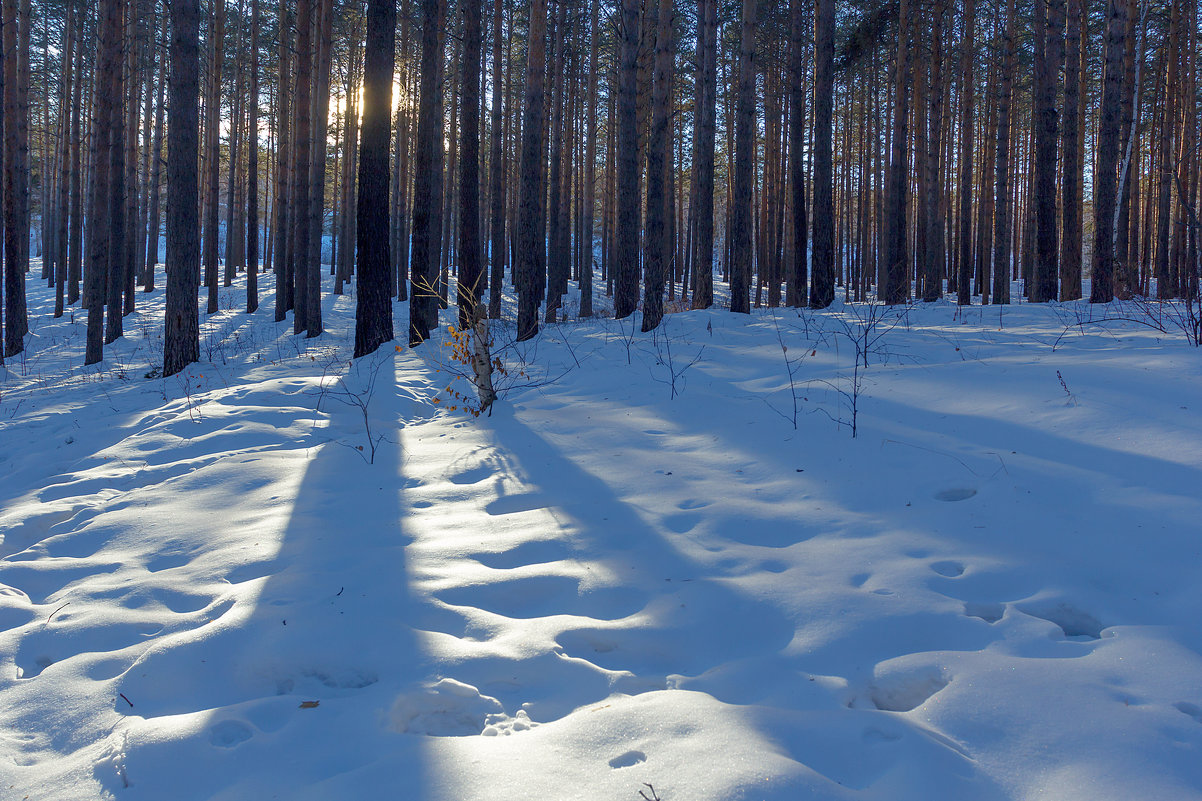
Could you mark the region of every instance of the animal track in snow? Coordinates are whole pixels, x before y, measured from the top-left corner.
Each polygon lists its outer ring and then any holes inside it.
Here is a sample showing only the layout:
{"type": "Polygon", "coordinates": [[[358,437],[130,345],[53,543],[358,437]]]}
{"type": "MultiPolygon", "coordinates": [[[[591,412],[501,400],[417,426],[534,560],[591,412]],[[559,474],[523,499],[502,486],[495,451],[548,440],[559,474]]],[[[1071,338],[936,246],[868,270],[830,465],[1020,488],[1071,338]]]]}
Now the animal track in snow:
{"type": "Polygon", "coordinates": [[[675,533],[683,534],[687,533],[693,529],[702,519],[701,515],[691,512],[682,512],[664,517],[664,526],[675,533]]]}
{"type": "Polygon", "coordinates": [[[963,501],[972,498],[977,494],[977,490],[972,488],[961,487],[959,488],[950,488],[935,493],[933,497],[937,500],[948,502],[954,502],[963,501]]]}
{"type": "Polygon", "coordinates": [[[647,757],[642,751],[636,750],[631,750],[609,760],[608,764],[613,769],[619,769],[629,767],[646,761],[647,757]]]}
{"type": "Polygon", "coordinates": [[[952,560],[942,560],[944,561],[933,562],[930,566],[933,571],[942,576],[950,578],[955,578],[964,574],[966,568],[964,564],[960,562],[952,560]]]}
{"type": "Polygon", "coordinates": [[[1005,605],[1000,603],[987,603],[965,602],[964,607],[966,616],[979,618],[990,624],[995,623],[1003,617],[1005,612],[1005,605]]]}
{"type": "Polygon", "coordinates": [[[924,666],[917,669],[905,669],[877,676],[869,690],[869,696],[875,707],[880,710],[898,712],[909,712],[923,704],[949,684],[950,680],[940,668],[933,666],[924,666]]]}
{"type": "Polygon", "coordinates": [[[254,735],[249,726],[239,721],[227,720],[216,724],[210,728],[209,733],[210,742],[213,746],[221,748],[232,748],[249,739],[254,735]]]}
{"type": "Polygon", "coordinates": [[[1100,639],[1102,631],[1106,627],[1097,618],[1065,601],[1025,604],[1018,608],[1026,614],[1046,620],[1060,627],[1066,638],[1077,638],[1100,639]]]}
{"type": "Polygon", "coordinates": [[[1177,710],[1190,717],[1197,723],[1202,724],[1202,708],[1194,704],[1187,702],[1178,702],[1173,705],[1177,710]]]}

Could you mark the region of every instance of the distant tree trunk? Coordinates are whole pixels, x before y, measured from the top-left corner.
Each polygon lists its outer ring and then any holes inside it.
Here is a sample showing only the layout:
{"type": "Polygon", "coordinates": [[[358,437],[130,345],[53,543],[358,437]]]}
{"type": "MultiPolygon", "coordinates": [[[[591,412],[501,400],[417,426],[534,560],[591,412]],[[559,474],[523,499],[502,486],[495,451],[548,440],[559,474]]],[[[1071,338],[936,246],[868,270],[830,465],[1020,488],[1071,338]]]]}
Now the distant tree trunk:
{"type": "Polygon", "coordinates": [[[835,285],[833,180],[832,159],[833,72],[835,12],[834,0],[815,0],[815,70],[813,147],[814,151],[813,268],[810,302],[811,308],[826,308],[833,302],[835,285]]]}
{"type": "Polygon", "coordinates": [[[171,66],[167,171],[166,273],[167,277],[163,375],[170,376],[199,359],[198,268],[200,257],[199,218],[199,77],[200,54],[199,37],[200,0],[172,0],[170,5],[171,33],[171,66]]]}
{"type": "Polygon", "coordinates": [[[622,319],[634,312],[637,307],[639,268],[639,213],[638,80],[638,57],[640,37],[640,2],[636,0],[622,0],[619,27],[620,42],[616,112],[617,163],[616,182],[616,255],[614,301],[615,318],[622,319]]]}
{"type": "Polygon", "coordinates": [[[357,242],[358,254],[356,319],[354,357],[358,358],[373,352],[383,343],[393,338],[389,244],[389,151],[392,89],[395,55],[396,7],[394,0],[369,0],[367,9],[363,101],[364,110],[359,151],[357,213],[357,242]]]}
{"type": "Polygon", "coordinates": [[[659,326],[663,316],[663,298],[666,267],[672,243],[665,233],[665,183],[667,163],[670,157],[668,138],[670,120],[670,69],[673,56],[672,42],[673,0],[657,0],[656,19],[656,34],[651,103],[651,123],[647,146],[647,173],[643,310],[642,329],[645,333],[659,326]]]}
{"type": "Polygon", "coordinates": [[[77,16],[72,5],[68,4],[65,9],[65,45],[61,62],[63,74],[60,83],[58,128],[60,140],[58,145],[55,207],[53,236],[55,256],[55,270],[52,276],[55,287],[55,298],[54,317],[58,318],[64,315],[67,265],[69,182],[68,156],[69,122],[68,104],[72,83],[78,83],[80,75],[71,71],[78,39],[76,22],[77,16]]]}
{"type": "Polygon", "coordinates": [[[459,178],[459,269],[456,299],[460,329],[467,330],[473,326],[481,312],[479,305],[482,294],[481,278],[483,274],[481,252],[479,196],[480,94],[483,24],[483,0],[462,0],[461,5],[464,16],[464,42],[461,66],[460,93],[461,100],[459,178]]]}
{"type": "Polygon", "coordinates": [[[503,89],[501,81],[504,59],[503,36],[503,0],[494,0],[493,15],[493,51],[490,168],[491,229],[489,299],[488,316],[495,319],[500,317],[506,258],[505,237],[506,174],[504,162],[503,89]]]}
{"type": "Polygon", "coordinates": [[[80,281],[82,276],[83,202],[83,167],[81,151],[83,137],[82,126],[83,110],[81,101],[83,96],[85,39],[83,31],[85,13],[81,8],[78,12],[80,33],[75,56],[74,82],[70,114],[71,118],[70,135],[70,225],[68,233],[67,301],[70,306],[80,299],[80,281]]]}
{"type": "Polygon", "coordinates": [[[208,291],[207,314],[215,314],[218,310],[218,270],[220,139],[220,92],[224,47],[223,42],[225,7],[226,0],[214,0],[212,39],[210,46],[210,63],[207,76],[208,86],[208,96],[206,102],[205,134],[207,139],[206,174],[207,181],[205,209],[206,213],[203,259],[204,281],[208,291]]]}
{"type": "Polygon", "coordinates": [[[234,78],[233,92],[230,101],[230,119],[228,128],[227,167],[224,266],[222,281],[223,287],[231,287],[236,274],[238,260],[236,227],[238,180],[238,169],[241,157],[243,86],[243,59],[242,54],[245,0],[238,0],[233,47],[232,71],[234,78]]]}
{"type": "Polygon", "coordinates": [[[944,260],[944,219],[942,215],[942,199],[945,195],[943,180],[943,116],[945,85],[943,67],[943,37],[946,0],[936,3],[933,14],[928,121],[926,194],[921,212],[924,220],[926,246],[925,259],[918,265],[923,274],[923,302],[935,302],[943,296],[944,260]]]}
{"type": "Polygon", "coordinates": [[[293,291],[289,283],[290,273],[288,254],[291,228],[290,165],[289,153],[293,136],[291,129],[291,112],[288,101],[291,96],[291,78],[293,63],[290,57],[292,50],[291,22],[285,7],[281,4],[278,18],[279,38],[278,61],[279,70],[277,96],[276,189],[274,207],[275,211],[274,238],[275,303],[274,318],[277,323],[283,321],[292,305],[293,291]]]}
{"type": "Polygon", "coordinates": [[[1176,164],[1174,154],[1174,131],[1177,115],[1178,77],[1181,28],[1182,2],[1174,2],[1171,9],[1167,45],[1167,62],[1165,85],[1164,117],[1161,123],[1159,149],[1159,181],[1156,218],[1157,222],[1155,272],[1157,284],[1156,296],[1161,299],[1174,297],[1177,293],[1176,278],[1171,269],[1173,265],[1169,258],[1170,248],[1171,194],[1176,164]]]}
{"type": "Polygon", "coordinates": [[[1082,69],[1081,0],[1068,0],[1066,18],[1064,96],[1064,121],[1061,138],[1062,146],[1061,162],[1062,220],[1059,299],[1063,302],[1080,299],[1082,295],[1082,221],[1080,205],[1082,167],[1079,139],[1081,121],[1078,114],[1080,74],[1082,69]]]}
{"type": "Polygon", "coordinates": [[[293,334],[299,334],[308,330],[310,279],[313,272],[309,264],[311,253],[310,243],[311,235],[310,207],[312,203],[310,177],[313,145],[312,127],[313,21],[313,0],[297,0],[295,89],[293,94],[292,167],[292,245],[294,261],[293,334]]]}
{"type": "Polygon", "coordinates": [[[593,315],[592,293],[593,289],[595,191],[596,177],[595,173],[597,128],[597,90],[599,66],[599,0],[591,0],[590,29],[590,54],[585,117],[584,122],[587,140],[585,146],[585,168],[583,194],[583,236],[584,258],[580,268],[579,283],[581,298],[579,315],[587,318],[593,315]]]}
{"type": "Polygon", "coordinates": [[[123,102],[125,95],[125,31],[128,0],[119,3],[114,40],[114,68],[108,88],[114,98],[108,155],[110,162],[109,195],[107,201],[110,205],[109,227],[105,234],[110,240],[110,254],[107,277],[107,304],[105,320],[105,344],[110,344],[123,335],[123,300],[128,239],[125,228],[133,221],[127,220],[126,191],[126,120],[123,102]]]}
{"type": "Polygon", "coordinates": [[[1103,90],[1101,103],[1097,150],[1098,163],[1094,196],[1094,244],[1092,258],[1091,303],[1109,303],[1115,296],[1115,248],[1114,235],[1116,196],[1116,176],[1119,145],[1124,41],[1126,29],[1125,10],[1126,0],[1108,0],[1103,90]]]}
{"type": "Polygon", "coordinates": [[[558,12],[554,28],[550,37],[554,45],[548,72],[551,113],[549,124],[550,147],[549,152],[550,171],[548,188],[549,194],[546,247],[548,255],[547,266],[546,323],[556,321],[562,295],[566,292],[569,268],[560,246],[564,223],[560,210],[568,201],[563,192],[564,141],[565,135],[565,110],[568,81],[565,71],[565,50],[567,34],[567,5],[561,2],[556,4],[558,12]]]}
{"type": "Polygon", "coordinates": [[[798,308],[806,304],[808,292],[807,281],[807,240],[808,236],[805,179],[803,153],[806,148],[805,125],[805,102],[804,83],[806,72],[805,53],[808,45],[803,0],[790,0],[790,107],[788,148],[792,237],[787,277],[786,304],[798,308]]]}
{"type": "MultiPolygon", "coordinates": [[[[892,305],[906,302],[909,295],[909,279],[907,247],[907,198],[909,182],[909,165],[908,161],[909,141],[908,121],[909,117],[909,87],[912,80],[909,53],[909,0],[900,0],[897,36],[897,53],[895,63],[893,112],[892,153],[886,197],[884,247],[884,268],[885,285],[880,293],[885,302],[892,305]]],[[[971,20],[972,6],[976,0],[967,0],[966,22],[971,20]]]]}
{"type": "MultiPolygon", "coordinates": [[[[976,33],[975,20],[976,0],[965,0],[964,25],[961,54],[961,103],[959,201],[959,225],[958,234],[959,248],[956,280],[957,302],[960,306],[971,304],[972,258],[972,207],[975,91],[974,66],[975,38],[976,33]]],[[[1039,4],[1046,0],[1034,0],[1039,4]]]]}
{"type": "MultiPolygon", "coordinates": [[[[1121,14],[1125,14],[1125,22],[1122,32],[1124,47],[1122,58],[1122,85],[1120,106],[1121,165],[1117,191],[1118,196],[1115,229],[1113,233],[1114,284],[1113,295],[1127,300],[1138,288],[1138,272],[1134,259],[1130,258],[1132,222],[1139,214],[1131,215],[1132,201],[1136,185],[1131,169],[1131,158],[1138,140],[1133,124],[1138,122],[1135,114],[1136,96],[1136,20],[1141,17],[1136,8],[1136,0],[1118,0],[1121,14]]],[[[1102,115],[1106,113],[1105,100],[1103,99],[1102,115]]],[[[1099,132],[1099,148],[1101,139],[1099,132]]]]}
{"type": "Polygon", "coordinates": [[[1015,29],[1016,23],[1016,0],[1008,0],[1003,40],[1003,55],[1002,74],[998,99],[998,115],[995,172],[996,197],[994,229],[993,300],[995,304],[1010,304],[1010,217],[1011,199],[1010,176],[1010,142],[1012,131],[1011,110],[1013,95],[1013,84],[1016,67],[1015,29]]]}
{"type": "MultiPolygon", "coordinates": [[[[165,87],[168,82],[168,70],[164,59],[163,72],[158,81],[153,140],[151,147],[150,171],[148,189],[148,204],[145,251],[146,256],[143,268],[144,281],[143,286],[145,292],[152,292],[155,288],[155,267],[158,262],[161,209],[161,174],[163,159],[162,154],[165,110],[164,106],[165,87]]],[[[169,40],[166,17],[164,23],[164,46],[169,40]]]]}
{"type": "MultiPolygon", "coordinates": [[[[20,237],[21,233],[20,218],[19,132],[16,120],[19,114],[18,87],[17,30],[17,0],[5,0],[3,6],[4,92],[4,209],[4,289],[5,309],[3,354],[5,358],[16,355],[24,349],[20,320],[25,296],[24,280],[27,264],[21,264],[20,237]]],[[[105,3],[101,9],[107,11],[109,3],[105,3]]]]}
{"type": "Polygon", "coordinates": [[[258,310],[259,234],[259,213],[258,209],[259,191],[258,179],[259,127],[258,119],[260,96],[259,69],[259,33],[260,29],[259,0],[251,0],[252,24],[250,38],[251,61],[250,68],[250,94],[248,132],[247,238],[246,245],[247,283],[247,313],[254,313],[258,310]]]}
{"type": "Polygon", "coordinates": [[[1056,211],[1056,150],[1059,116],[1056,104],[1056,78],[1063,55],[1064,0],[1036,0],[1036,21],[1037,43],[1035,69],[1034,112],[1036,120],[1035,132],[1034,193],[1036,228],[1036,254],[1030,298],[1031,302],[1045,302],[1057,297],[1057,251],[1058,247],[1056,211]]]}
{"type": "Polygon", "coordinates": [[[735,169],[733,179],[731,230],[727,233],[731,240],[730,311],[738,313],[750,313],[749,292],[753,262],[751,206],[755,164],[755,85],[756,81],[755,48],[757,13],[757,0],[742,0],[742,28],[740,41],[739,66],[735,121],[735,169]]]}
{"type": "Polygon", "coordinates": [[[441,234],[438,214],[434,212],[441,199],[435,185],[436,173],[441,171],[441,160],[436,156],[441,147],[442,123],[441,95],[438,84],[442,53],[439,35],[445,8],[444,0],[422,0],[422,28],[418,124],[415,148],[411,266],[409,346],[413,347],[422,343],[436,325],[437,305],[438,240],[441,234]]]}
{"type": "Polygon", "coordinates": [[[308,209],[309,245],[308,258],[302,261],[307,274],[305,298],[304,329],[308,339],[322,334],[321,285],[321,257],[324,229],[326,162],[328,135],[332,31],[332,12],[333,0],[320,0],[313,26],[318,38],[314,44],[313,85],[310,101],[312,108],[310,119],[311,130],[310,157],[308,179],[308,209]]]}

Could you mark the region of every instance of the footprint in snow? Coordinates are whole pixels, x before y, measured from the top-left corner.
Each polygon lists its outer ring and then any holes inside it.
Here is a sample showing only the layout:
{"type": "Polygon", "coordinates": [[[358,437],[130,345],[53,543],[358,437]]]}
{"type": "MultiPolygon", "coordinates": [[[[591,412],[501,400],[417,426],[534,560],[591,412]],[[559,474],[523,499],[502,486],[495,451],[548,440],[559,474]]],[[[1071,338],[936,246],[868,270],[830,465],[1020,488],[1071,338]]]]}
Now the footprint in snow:
{"type": "Polygon", "coordinates": [[[629,767],[646,761],[647,757],[642,751],[635,750],[631,750],[609,760],[608,764],[613,769],[619,769],[629,767]]]}
{"type": "Polygon", "coordinates": [[[963,501],[973,497],[977,494],[977,490],[972,488],[962,488],[950,488],[935,493],[934,498],[941,501],[948,502],[954,502],[963,501]]]}
{"type": "Polygon", "coordinates": [[[219,723],[210,728],[209,733],[210,742],[214,747],[223,748],[232,748],[250,739],[254,735],[249,726],[239,721],[227,720],[219,723]]]}
{"type": "Polygon", "coordinates": [[[963,575],[966,569],[965,565],[960,562],[952,560],[945,560],[932,563],[930,567],[934,572],[942,576],[950,578],[955,578],[963,575]]]}
{"type": "Polygon", "coordinates": [[[1202,724],[1202,708],[1194,704],[1186,702],[1178,702],[1173,705],[1177,710],[1189,716],[1197,723],[1202,724]]]}

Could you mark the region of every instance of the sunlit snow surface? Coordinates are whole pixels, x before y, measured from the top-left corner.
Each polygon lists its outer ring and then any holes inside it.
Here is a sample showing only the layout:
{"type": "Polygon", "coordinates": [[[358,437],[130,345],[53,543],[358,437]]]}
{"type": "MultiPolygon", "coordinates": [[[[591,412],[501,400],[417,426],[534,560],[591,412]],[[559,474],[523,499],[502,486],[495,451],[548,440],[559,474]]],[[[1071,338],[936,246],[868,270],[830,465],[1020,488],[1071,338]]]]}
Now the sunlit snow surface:
{"type": "MultiPolygon", "coordinates": [[[[51,295],[33,271],[29,351],[0,370],[0,799],[593,799],[637,801],[639,790],[664,800],[1202,799],[1202,351],[1137,322],[1088,323],[1089,304],[963,309],[943,302],[885,315],[858,379],[852,368],[866,310],[671,313],[656,336],[608,318],[549,326],[533,344],[501,351],[515,384],[488,418],[452,410],[442,339],[414,351],[390,345],[348,370],[355,298],[327,298],[324,336],[306,340],[273,321],[270,274],[259,313],[244,315],[241,282],[222,292],[222,312],[204,319],[201,364],[160,379],[162,291],[144,296],[101,366],[81,367],[86,314],[50,321],[51,295]],[[378,445],[373,461],[360,401],[378,445]]],[[[408,309],[395,305],[396,328],[404,332],[408,309]]]]}

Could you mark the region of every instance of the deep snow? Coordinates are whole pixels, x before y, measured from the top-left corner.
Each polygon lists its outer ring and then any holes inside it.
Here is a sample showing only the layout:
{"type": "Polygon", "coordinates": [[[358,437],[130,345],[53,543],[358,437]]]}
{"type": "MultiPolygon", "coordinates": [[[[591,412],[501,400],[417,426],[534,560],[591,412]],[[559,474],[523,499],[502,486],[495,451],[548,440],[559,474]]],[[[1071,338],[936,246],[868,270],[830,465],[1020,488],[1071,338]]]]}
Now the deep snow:
{"type": "Polygon", "coordinates": [[[30,349],[0,372],[0,798],[21,799],[638,799],[639,791],[666,801],[714,799],[1202,799],[1202,375],[1197,348],[1137,322],[1077,326],[1089,304],[958,309],[947,302],[896,310],[839,304],[828,312],[706,310],[670,314],[655,336],[607,318],[549,326],[534,343],[502,349],[514,385],[486,418],[449,410],[447,347],[388,348],[349,367],[354,297],[326,298],[326,334],[308,341],[273,321],[268,274],[263,309],[245,316],[239,287],[222,291],[223,311],[203,321],[202,361],[175,378],[160,379],[162,291],[145,296],[101,366],[81,368],[85,314],[50,321],[52,293],[32,279],[30,349]],[[865,369],[852,340],[875,320],[865,369]]]}

